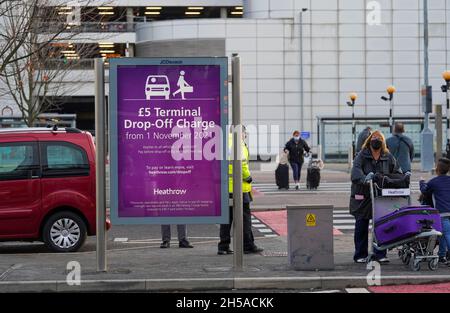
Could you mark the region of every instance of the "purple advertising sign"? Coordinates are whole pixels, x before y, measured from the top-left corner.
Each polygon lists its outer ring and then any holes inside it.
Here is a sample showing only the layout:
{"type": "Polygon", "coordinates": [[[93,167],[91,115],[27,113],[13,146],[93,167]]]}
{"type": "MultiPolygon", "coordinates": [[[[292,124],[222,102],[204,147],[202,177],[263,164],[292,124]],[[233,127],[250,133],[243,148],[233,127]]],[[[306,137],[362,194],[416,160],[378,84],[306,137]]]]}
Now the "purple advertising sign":
{"type": "Polygon", "coordinates": [[[112,219],[120,223],[212,223],[224,222],[228,215],[223,209],[227,199],[226,162],[223,158],[224,143],[223,130],[226,125],[226,75],[224,71],[228,61],[224,58],[208,58],[209,62],[198,62],[206,59],[193,59],[173,60],[138,59],[132,64],[120,64],[120,59],[113,63],[112,82],[111,87],[115,97],[112,101],[111,123],[112,153],[111,197],[112,219]]]}

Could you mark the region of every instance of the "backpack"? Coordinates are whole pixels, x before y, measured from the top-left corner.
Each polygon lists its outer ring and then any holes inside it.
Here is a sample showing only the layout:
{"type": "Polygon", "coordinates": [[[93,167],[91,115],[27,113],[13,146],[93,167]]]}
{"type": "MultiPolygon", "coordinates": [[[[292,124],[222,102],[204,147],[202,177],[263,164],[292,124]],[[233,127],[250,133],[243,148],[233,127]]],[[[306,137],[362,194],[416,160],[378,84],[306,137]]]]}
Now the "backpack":
{"type": "Polygon", "coordinates": [[[394,135],[395,137],[399,139],[400,142],[397,149],[396,153],[393,155],[397,155],[399,151],[400,147],[400,143],[404,143],[408,147],[409,151],[412,151],[413,148],[409,142],[403,137],[398,135],[394,135]]]}

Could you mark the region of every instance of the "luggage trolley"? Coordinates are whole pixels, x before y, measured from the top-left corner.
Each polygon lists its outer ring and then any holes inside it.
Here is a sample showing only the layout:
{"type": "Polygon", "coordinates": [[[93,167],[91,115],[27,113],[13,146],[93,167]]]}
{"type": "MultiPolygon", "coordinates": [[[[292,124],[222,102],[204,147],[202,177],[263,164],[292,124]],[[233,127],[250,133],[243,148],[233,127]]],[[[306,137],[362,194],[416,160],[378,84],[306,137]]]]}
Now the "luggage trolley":
{"type": "MultiPolygon", "coordinates": [[[[370,180],[370,190],[372,205],[372,227],[373,243],[371,246],[371,252],[367,262],[374,260],[374,248],[381,250],[389,250],[398,249],[398,255],[404,264],[409,266],[413,271],[419,271],[422,262],[427,262],[429,269],[435,271],[438,267],[438,255],[433,254],[437,243],[437,239],[443,234],[435,228],[441,229],[440,222],[430,220],[427,218],[418,218],[415,222],[420,230],[411,235],[401,236],[398,240],[390,241],[386,243],[379,244],[380,240],[377,238],[376,229],[377,222],[384,218],[385,219],[395,215],[400,212],[402,208],[407,208],[411,206],[411,190],[408,181],[408,188],[383,188],[383,182],[380,187],[374,180],[370,180]],[[433,222],[437,223],[433,229],[433,222]]],[[[435,210],[429,207],[423,206],[418,206],[416,211],[421,211],[425,212],[435,210]]],[[[387,177],[383,176],[383,181],[387,177]]],[[[439,215],[435,214],[439,219],[439,215]]]]}

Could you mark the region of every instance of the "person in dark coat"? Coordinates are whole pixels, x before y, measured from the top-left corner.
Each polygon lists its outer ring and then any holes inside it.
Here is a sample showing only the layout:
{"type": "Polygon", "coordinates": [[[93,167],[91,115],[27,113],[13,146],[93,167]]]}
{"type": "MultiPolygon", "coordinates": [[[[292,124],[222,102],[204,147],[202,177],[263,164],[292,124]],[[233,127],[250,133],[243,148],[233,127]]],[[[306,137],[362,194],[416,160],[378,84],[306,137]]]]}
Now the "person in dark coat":
{"type": "Polygon", "coordinates": [[[304,152],[310,153],[310,148],[306,142],[306,141],[301,138],[299,131],[294,131],[292,139],[285,144],[284,152],[289,154],[288,158],[293,171],[293,176],[296,187],[295,187],[297,191],[300,186],[301,171],[304,161],[304,152]]]}
{"type": "MultiPolygon", "coordinates": [[[[369,183],[377,173],[386,174],[402,173],[401,169],[397,161],[387,148],[384,135],[379,131],[374,131],[367,139],[363,145],[361,151],[356,157],[354,161],[351,176],[352,185],[351,189],[350,208],[350,214],[354,216],[356,220],[354,238],[355,248],[354,261],[357,263],[366,263],[368,255],[368,245],[369,223],[372,216],[372,204],[369,183]]],[[[386,251],[374,250],[375,255],[375,259],[381,263],[385,263],[389,262],[386,256],[386,251]]]]}
{"type": "Polygon", "coordinates": [[[365,142],[370,135],[372,131],[372,128],[368,126],[359,134],[357,140],[356,149],[355,153],[357,154],[358,153],[362,150],[362,147],[365,142]]]}
{"type": "Polygon", "coordinates": [[[414,145],[412,140],[408,137],[404,135],[405,129],[403,123],[396,123],[394,128],[394,132],[393,136],[387,139],[387,146],[390,151],[398,161],[403,172],[411,172],[412,168],[411,164],[414,158],[414,145]]]}

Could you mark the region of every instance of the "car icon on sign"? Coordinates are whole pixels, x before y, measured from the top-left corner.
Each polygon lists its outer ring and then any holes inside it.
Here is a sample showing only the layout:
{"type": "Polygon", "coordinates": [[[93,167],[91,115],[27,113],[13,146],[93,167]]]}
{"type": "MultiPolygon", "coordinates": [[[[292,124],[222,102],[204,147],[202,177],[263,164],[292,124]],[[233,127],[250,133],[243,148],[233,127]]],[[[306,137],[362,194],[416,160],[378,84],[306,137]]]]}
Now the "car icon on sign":
{"type": "Polygon", "coordinates": [[[170,95],[170,86],[169,81],[167,76],[161,75],[150,75],[147,79],[145,88],[146,100],[150,100],[152,96],[153,97],[160,97],[164,96],[166,100],[168,100],[170,95]]]}

